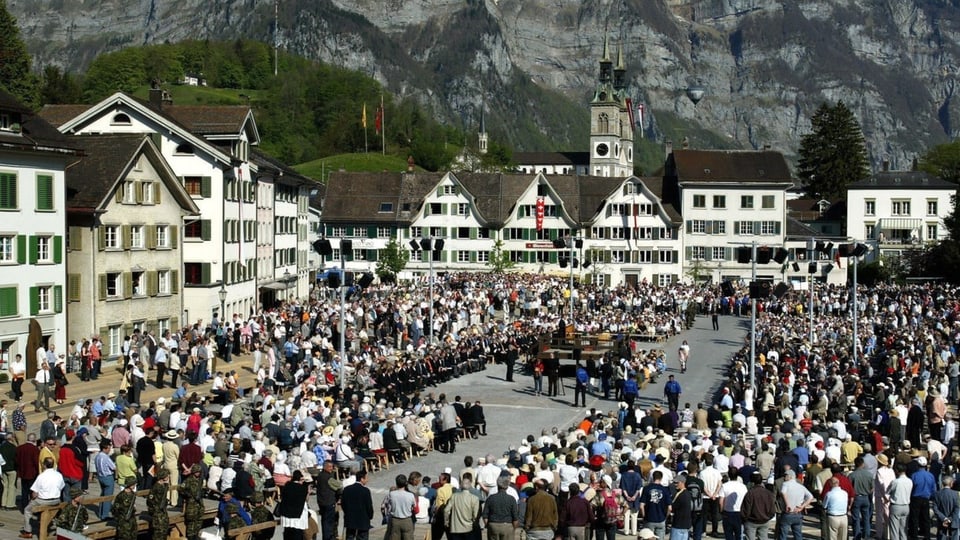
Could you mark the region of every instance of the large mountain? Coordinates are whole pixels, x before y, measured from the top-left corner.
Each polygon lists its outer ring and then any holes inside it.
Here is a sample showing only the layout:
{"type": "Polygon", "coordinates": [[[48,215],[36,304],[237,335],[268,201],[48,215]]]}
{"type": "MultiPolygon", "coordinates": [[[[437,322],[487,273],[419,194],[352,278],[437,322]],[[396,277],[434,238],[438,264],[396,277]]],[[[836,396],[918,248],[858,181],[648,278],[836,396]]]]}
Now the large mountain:
{"type": "MultiPolygon", "coordinates": [[[[755,148],[767,145],[794,154],[815,108],[823,101],[844,100],[860,119],[873,162],[888,159],[893,166],[905,167],[919,153],[954,136],[960,128],[955,94],[960,68],[960,0],[279,0],[279,42],[282,49],[370,73],[397,95],[415,95],[451,122],[475,126],[481,106],[486,106],[488,129],[521,149],[585,149],[587,108],[605,35],[615,47],[622,43],[632,94],[647,106],[646,138],[692,135],[694,144],[755,148]],[[684,90],[697,83],[707,91],[697,107],[687,98],[684,90]],[[534,125],[540,137],[519,136],[519,124],[534,125]],[[563,93],[576,107],[542,89],[563,93]],[[703,128],[717,135],[711,142],[702,137],[703,128]]],[[[274,0],[8,0],[9,9],[18,19],[35,62],[81,69],[98,53],[132,45],[197,38],[226,39],[245,37],[273,42],[274,0]]]]}

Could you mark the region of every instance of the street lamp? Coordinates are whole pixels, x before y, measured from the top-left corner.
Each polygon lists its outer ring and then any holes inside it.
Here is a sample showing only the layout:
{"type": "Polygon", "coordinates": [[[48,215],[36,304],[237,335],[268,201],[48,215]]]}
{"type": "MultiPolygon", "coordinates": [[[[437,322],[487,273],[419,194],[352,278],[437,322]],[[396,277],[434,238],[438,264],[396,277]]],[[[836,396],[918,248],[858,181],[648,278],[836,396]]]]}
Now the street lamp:
{"type": "Polygon", "coordinates": [[[341,238],[340,241],[340,301],[339,348],[341,357],[340,366],[340,379],[341,397],[345,389],[346,377],[346,358],[347,356],[345,348],[345,300],[346,284],[345,261],[348,252],[352,255],[352,240],[341,238]]]}
{"type": "Polygon", "coordinates": [[[223,325],[225,320],[225,302],[227,295],[227,291],[224,283],[221,279],[220,288],[217,293],[220,303],[220,324],[223,325]]]}
{"type": "Polygon", "coordinates": [[[434,257],[436,253],[442,252],[444,245],[444,239],[430,236],[417,241],[411,238],[409,244],[414,252],[422,251],[428,255],[429,261],[429,314],[428,343],[433,344],[434,300],[433,302],[434,286],[434,269],[433,265],[434,257]]]}
{"type": "MultiPolygon", "coordinates": [[[[570,263],[569,286],[569,297],[570,323],[574,324],[575,315],[574,310],[574,269],[579,266],[575,253],[575,248],[582,248],[583,240],[579,237],[575,237],[571,234],[563,238],[559,238],[553,241],[554,248],[563,249],[569,247],[569,257],[566,261],[570,263]]],[[[565,267],[563,255],[559,259],[561,268],[565,267]]]]}
{"type": "Polygon", "coordinates": [[[840,245],[838,249],[841,257],[853,257],[853,281],[851,297],[853,322],[852,329],[853,333],[852,356],[853,364],[856,365],[857,359],[858,331],[858,295],[857,297],[858,281],[857,272],[859,259],[869,251],[868,246],[862,243],[855,242],[851,244],[840,245]]]}

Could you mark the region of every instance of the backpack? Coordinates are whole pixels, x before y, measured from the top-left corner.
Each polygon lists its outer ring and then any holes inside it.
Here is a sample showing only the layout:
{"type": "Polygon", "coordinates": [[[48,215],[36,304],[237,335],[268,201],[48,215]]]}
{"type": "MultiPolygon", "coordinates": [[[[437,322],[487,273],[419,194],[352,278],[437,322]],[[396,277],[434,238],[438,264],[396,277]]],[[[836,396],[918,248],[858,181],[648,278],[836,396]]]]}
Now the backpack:
{"type": "Polygon", "coordinates": [[[693,512],[701,512],[703,509],[703,494],[701,486],[697,483],[691,482],[686,486],[686,490],[691,494],[691,508],[693,512]]]}
{"type": "Polygon", "coordinates": [[[603,511],[603,518],[606,524],[617,524],[618,527],[622,525],[621,507],[617,501],[615,495],[612,494],[602,493],[603,501],[602,507],[603,511]]]}
{"type": "Polygon", "coordinates": [[[588,372],[583,368],[581,367],[577,369],[576,376],[578,382],[583,385],[586,385],[589,379],[588,372]]]}

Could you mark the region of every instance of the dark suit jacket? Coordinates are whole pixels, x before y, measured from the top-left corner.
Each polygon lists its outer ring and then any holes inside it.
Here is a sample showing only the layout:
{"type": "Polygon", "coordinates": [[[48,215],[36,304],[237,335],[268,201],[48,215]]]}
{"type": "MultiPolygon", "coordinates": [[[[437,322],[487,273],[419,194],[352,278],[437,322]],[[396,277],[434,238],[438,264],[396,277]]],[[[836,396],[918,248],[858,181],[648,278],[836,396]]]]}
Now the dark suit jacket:
{"type": "Polygon", "coordinates": [[[304,484],[290,481],[281,488],[281,495],[278,512],[281,517],[294,518],[300,517],[307,502],[308,486],[304,484]]]}
{"type": "Polygon", "coordinates": [[[346,529],[367,530],[371,529],[371,521],[374,515],[374,511],[371,492],[367,487],[359,483],[355,483],[343,489],[341,500],[344,518],[344,525],[346,529]]]}

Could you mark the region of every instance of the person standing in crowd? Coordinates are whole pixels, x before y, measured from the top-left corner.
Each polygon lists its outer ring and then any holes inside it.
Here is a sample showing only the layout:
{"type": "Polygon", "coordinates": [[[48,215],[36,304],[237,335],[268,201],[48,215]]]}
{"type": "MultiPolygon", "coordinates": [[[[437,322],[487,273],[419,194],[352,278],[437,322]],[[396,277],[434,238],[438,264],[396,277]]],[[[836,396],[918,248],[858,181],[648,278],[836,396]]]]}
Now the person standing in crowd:
{"type": "Polygon", "coordinates": [[[724,535],[726,540],[740,540],[742,536],[743,526],[741,512],[742,502],[747,490],[746,486],[740,481],[737,468],[731,466],[728,470],[728,481],[722,484],[720,492],[721,503],[723,514],[723,525],[724,535]]]}
{"type": "Polygon", "coordinates": [[[540,396],[543,391],[543,378],[545,367],[543,360],[539,358],[535,358],[533,361],[532,370],[532,374],[534,387],[533,391],[536,396],[540,396]]]}
{"type": "Polygon", "coordinates": [[[15,434],[9,433],[0,436],[0,458],[2,458],[2,498],[0,498],[0,508],[5,509],[12,510],[16,509],[16,496],[17,492],[16,487],[17,479],[16,458],[17,448],[15,434]]]}
{"type": "Polygon", "coordinates": [[[896,463],[894,467],[896,477],[889,485],[886,493],[889,504],[888,540],[907,540],[908,520],[910,512],[911,494],[913,490],[913,484],[911,480],[906,474],[907,468],[903,463],[896,463]]]}
{"type": "Polygon", "coordinates": [[[374,511],[371,492],[367,487],[368,479],[366,471],[360,470],[355,473],[356,482],[344,488],[341,499],[341,503],[344,513],[345,540],[367,540],[371,526],[371,521],[374,515],[374,511]]]}
{"type": "Polygon", "coordinates": [[[49,412],[50,396],[50,385],[54,382],[50,371],[50,367],[45,361],[38,364],[38,368],[34,380],[37,390],[35,405],[35,412],[39,412],[41,407],[49,412]]]}
{"type": "Polygon", "coordinates": [[[283,529],[283,540],[305,540],[305,532],[309,525],[308,503],[307,498],[310,489],[303,481],[303,473],[299,470],[294,470],[290,480],[281,487],[277,512],[280,518],[280,524],[283,529]]]}
{"type": "Polygon", "coordinates": [[[635,536],[638,532],[639,509],[641,490],[643,483],[641,476],[636,470],[636,466],[633,461],[629,461],[626,466],[626,470],[621,474],[619,483],[622,495],[625,501],[624,518],[624,534],[628,536],[635,536]]]}
{"type": "MultiPolygon", "coordinates": [[[[703,510],[699,526],[694,529],[694,540],[700,540],[699,536],[704,532],[707,523],[711,524],[710,536],[719,538],[718,527],[721,506],[720,491],[722,484],[722,475],[719,470],[714,467],[714,455],[709,453],[704,456],[703,467],[698,476],[703,484],[703,510]]],[[[705,410],[698,405],[698,410],[704,410],[704,424],[706,421],[705,410]]]]}
{"type": "Polygon", "coordinates": [[[322,540],[334,540],[338,525],[337,505],[338,507],[342,493],[340,485],[333,471],[335,465],[330,459],[322,464],[322,469],[317,476],[316,481],[318,512],[322,533],[322,540]]]}
{"type": "Polygon", "coordinates": [[[667,381],[664,386],[664,396],[668,403],[668,408],[675,411],[679,409],[679,398],[682,392],[681,387],[679,382],[675,380],[675,375],[670,374],[667,381]]]}
{"type": "Polygon", "coordinates": [[[840,480],[836,477],[832,477],[828,480],[827,487],[828,490],[822,504],[826,519],[825,529],[827,533],[825,540],[846,540],[847,536],[847,515],[852,503],[847,492],[840,485],[840,480]]]}
{"type": "Polygon", "coordinates": [[[507,382],[514,382],[513,375],[516,362],[519,360],[519,352],[517,344],[512,339],[508,346],[505,359],[506,367],[506,374],[505,378],[507,382]]]}
{"type": "Polygon", "coordinates": [[[137,480],[134,476],[125,480],[123,489],[114,500],[111,512],[116,522],[116,536],[117,540],[136,540],[138,535],[138,530],[135,515],[136,492],[137,480]]]}
{"type": "Polygon", "coordinates": [[[153,540],[163,540],[167,538],[169,533],[169,524],[168,505],[169,473],[166,469],[160,468],[157,474],[156,483],[153,484],[147,498],[147,509],[150,514],[151,524],[151,533],[153,540]]]}
{"type": "Polygon", "coordinates": [[[575,407],[579,406],[584,407],[586,406],[586,397],[587,385],[589,381],[589,376],[587,370],[577,362],[575,373],[575,390],[573,406],[575,407]]]}
{"type": "Polygon", "coordinates": [[[535,493],[527,499],[524,521],[527,538],[531,540],[553,540],[554,536],[559,524],[559,514],[556,499],[547,490],[547,486],[543,479],[538,479],[533,482],[535,493]]]}
{"type": "Polygon", "coordinates": [[[746,540],[767,540],[770,522],[776,517],[776,498],[772,491],[766,488],[763,483],[764,479],[760,471],[753,471],[750,479],[752,486],[744,496],[741,508],[741,515],[744,524],[746,540]]]}
{"type": "Polygon", "coordinates": [[[675,493],[671,505],[671,511],[672,519],[670,536],[670,540],[688,540],[690,536],[690,530],[693,525],[693,499],[690,491],[686,489],[687,475],[681,473],[676,476],[674,482],[675,493]]]}
{"type": "Polygon", "coordinates": [[[544,361],[544,368],[548,381],[548,391],[547,395],[551,397],[556,397],[559,393],[560,367],[560,363],[558,355],[556,353],[552,353],[544,361]]]}
{"type": "Polygon", "coordinates": [[[666,522],[670,512],[671,499],[669,491],[663,485],[663,471],[654,469],[651,476],[651,482],[644,487],[641,497],[639,510],[644,522],[644,526],[652,530],[658,539],[664,540],[666,536],[666,522]]]}
{"type": "Polygon", "coordinates": [[[202,480],[202,468],[200,464],[193,464],[189,470],[189,475],[179,487],[179,494],[183,504],[184,520],[186,524],[186,531],[187,539],[195,539],[199,537],[200,529],[202,528],[203,500],[203,496],[204,492],[202,480]]]}
{"type": "Polygon", "coordinates": [[[500,475],[496,480],[497,491],[492,495],[488,496],[483,506],[482,514],[487,532],[487,540],[513,540],[515,531],[519,525],[518,502],[508,491],[510,487],[510,475],[500,475]]]}
{"type": "MultiPolygon", "coordinates": [[[[591,505],[581,494],[579,484],[573,482],[569,487],[569,498],[565,501],[564,506],[559,515],[559,524],[562,530],[566,530],[566,539],[571,540],[589,540],[589,534],[595,521],[595,514],[591,505]]],[[[497,540],[513,540],[512,529],[510,534],[497,540]]],[[[512,500],[512,496],[506,496],[512,500]]]]}
{"type": "Polygon", "coordinates": [[[454,493],[444,509],[443,516],[445,527],[451,540],[471,540],[474,531],[474,527],[478,522],[480,514],[480,506],[479,497],[472,493],[473,485],[472,479],[467,475],[461,481],[461,488],[454,493]]]}
{"type": "Polygon", "coordinates": [[[889,504],[889,499],[887,493],[888,486],[892,483],[896,476],[889,463],[889,459],[887,455],[882,453],[877,455],[878,469],[874,481],[874,513],[876,517],[876,535],[879,540],[888,540],[889,504]]]}
{"type": "Polygon", "coordinates": [[[787,470],[784,474],[784,480],[780,489],[780,495],[783,500],[783,510],[780,520],[779,540],[787,540],[792,535],[792,540],[802,540],[803,512],[816,501],[813,495],[801,484],[796,479],[796,473],[792,470],[787,470]]]}
{"type": "Polygon", "coordinates": [[[35,508],[42,506],[55,506],[61,503],[61,494],[65,486],[62,475],[57,471],[55,462],[53,458],[45,458],[41,464],[44,470],[38,475],[30,488],[29,502],[25,502],[24,515],[24,524],[20,534],[20,538],[33,538],[31,520],[34,516],[35,508]]]}
{"type": "MultiPolygon", "coordinates": [[[[395,488],[388,493],[387,498],[389,502],[390,512],[389,524],[390,532],[389,540],[413,540],[414,524],[414,518],[419,510],[416,496],[407,489],[407,475],[400,474],[395,477],[395,488]]],[[[442,522],[442,516],[434,516],[435,521],[439,518],[442,522]]]]}
{"type": "MultiPolygon", "coordinates": [[[[97,477],[99,483],[101,496],[110,496],[114,494],[115,484],[116,465],[111,458],[112,448],[113,450],[112,442],[108,439],[102,439],[99,446],[101,451],[96,454],[94,461],[94,466],[97,477]]],[[[111,514],[111,509],[112,501],[107,501],[101,502],[98,513],[101,520],[106,520],[111,514]]]]}
{"type": "Polygon", "coordinates": [[[908,522],[908,536],[914,540],[920,539],[930,540],[931,523],[930,518],[930,501],[936,490],[936,481],[931,473],[927,469],[927,457],[921,456],[915,459],[917,469],[910,477],[912,484],[908,522]]]}
{"type": "Polygon", "coordinates": [[[953,489],[954,483],[954,476],[944,474],[941,489],[937,491],[932,500],[932,507],[938,529],[937,540],[960,540],[960,498],[958,492],[953,489]]]}
{"type": "Polygon", "coordinates": [[[848,477],[853,487],[855,493],[851,509],[853,521],[853,535],[852,540],[872,540],[871,528],[873,509],[875,475],[867,468],[864,456],[857,456],[854,460],[855,469],[848,477]]]}

